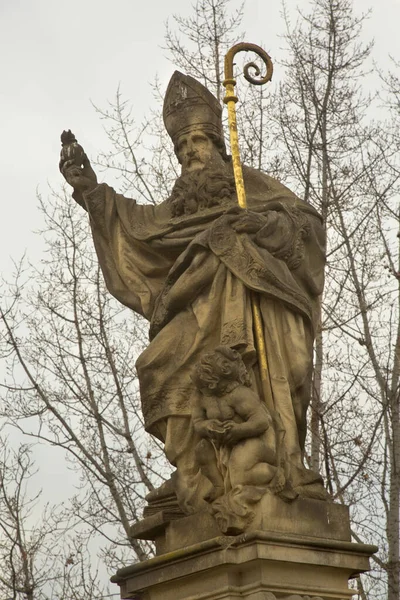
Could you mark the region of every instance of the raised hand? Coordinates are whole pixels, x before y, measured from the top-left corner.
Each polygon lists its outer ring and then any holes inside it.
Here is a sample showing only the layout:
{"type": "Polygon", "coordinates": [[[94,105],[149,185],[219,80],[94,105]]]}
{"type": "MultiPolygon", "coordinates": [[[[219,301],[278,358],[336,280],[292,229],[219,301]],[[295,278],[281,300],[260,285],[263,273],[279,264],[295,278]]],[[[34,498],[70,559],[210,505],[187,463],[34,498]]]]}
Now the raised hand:
{"type": "Polygon", "coordinates": [[[92,168],[89,160],[82,147],[78,143],[73,133],[69,130],[63,132],[61,136],[62,146],[60,157],[59,167],[60,171],[68,183],[74,188],[74,192],[80,193],[92,190],[97,186],[97,176],[92,168]]]}

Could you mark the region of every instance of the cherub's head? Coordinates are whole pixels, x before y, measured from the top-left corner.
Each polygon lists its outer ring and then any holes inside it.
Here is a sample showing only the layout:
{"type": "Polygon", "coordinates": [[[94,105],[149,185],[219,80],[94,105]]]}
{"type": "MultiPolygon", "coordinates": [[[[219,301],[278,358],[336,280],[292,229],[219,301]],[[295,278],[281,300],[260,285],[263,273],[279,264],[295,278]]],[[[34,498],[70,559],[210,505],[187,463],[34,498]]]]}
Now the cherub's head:
{"type": "Polygon", "coordinates": [[[250,378],[240,354],[235,350],[227,346],[219,346],[212,352],[203,355],[200,360],[196,365],[192,379],[196,385],[202,392],[206,392],[221,395],[225,393],[232,383],[249,386],[251,385],[250,378]]]}

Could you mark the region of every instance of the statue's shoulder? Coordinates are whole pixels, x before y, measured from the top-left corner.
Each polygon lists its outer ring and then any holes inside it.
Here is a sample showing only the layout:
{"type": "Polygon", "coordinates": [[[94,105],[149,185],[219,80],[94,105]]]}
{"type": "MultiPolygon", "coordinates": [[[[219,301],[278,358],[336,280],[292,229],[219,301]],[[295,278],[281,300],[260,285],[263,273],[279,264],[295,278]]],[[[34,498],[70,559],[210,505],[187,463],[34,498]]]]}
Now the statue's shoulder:
{"type": "Polygon", "coordinates": [[[274,178],[262,171],[248,166],[243,166],[243,173],[245,184],[249,191],[255,192],[259,189],[263,192],[268,191],[274,193],[278,192],[287,194],[290,197],[297,198],[297,196],[286,186],[278,180],[274,178]]]}
{"type": "Polygon", "coordinates": [[[276,202],[284,205],[288,207],[292,206],[316,217],[321,218],[317,210],[309,204],[300,198],[285,185],[278,180],[259,170],[248,166],[243,166],[243,174],[247,197],[249,205],[268,204],[276,202]]]}

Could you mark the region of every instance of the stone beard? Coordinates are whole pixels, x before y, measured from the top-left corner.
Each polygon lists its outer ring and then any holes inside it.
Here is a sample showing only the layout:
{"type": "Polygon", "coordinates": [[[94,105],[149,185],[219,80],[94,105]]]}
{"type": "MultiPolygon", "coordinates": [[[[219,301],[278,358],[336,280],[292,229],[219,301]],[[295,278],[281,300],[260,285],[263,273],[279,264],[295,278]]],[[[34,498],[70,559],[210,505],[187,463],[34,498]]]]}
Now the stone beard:
{"type": "Polygon", "coordinates": [[[189,215],[222,204],[232,202],[232,198],[235,194],[235,183],[230,162],[217,170],[209,164],[202,169],[181,175],[175,182],[171,195],[167,201],[171,207],[172,217],[178,217],[184,215],[189,215]]]}

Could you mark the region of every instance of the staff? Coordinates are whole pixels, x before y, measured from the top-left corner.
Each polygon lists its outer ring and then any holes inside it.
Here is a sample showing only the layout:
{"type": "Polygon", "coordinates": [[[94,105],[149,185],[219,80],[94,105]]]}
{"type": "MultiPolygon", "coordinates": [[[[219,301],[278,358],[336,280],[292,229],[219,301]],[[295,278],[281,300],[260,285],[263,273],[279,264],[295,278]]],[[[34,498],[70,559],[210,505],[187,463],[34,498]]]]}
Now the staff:
{"type": "MultiPolygon", "coordinates": [[[[226,89],[226,94],[223,101],[227,106],[233,167],[238,203],[241,208],[247,209],[247,205],[239,147],[235,104],[238,100],[234,90],[236,83],[233,74],[233,58],[240,51],[253,51],[262,59],[266,67],[266,74],[260,78],[260,70],[257,64],[253,62],[246,64],[243,72],[246,80],[255,85],[262,85],[271,80],[273,72],[273,66],[270,56],[259,46],[249,43],[240,43],[233,46],[227,53],[225,57],[225,79],[223,84],[226,89]],[[250,69],[254,70],[255,77],[250,74],[250,69]]],[[[281,467],[282,455],[282,443],[284,432],[280,417],[276,410],[267,357],[267,353],[258,295],[252,290],[251,297],[252,315],[262,390],[263,399],[272,416],[276,435],[277,467],[281,467]]]]}

